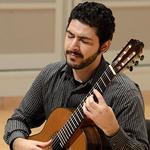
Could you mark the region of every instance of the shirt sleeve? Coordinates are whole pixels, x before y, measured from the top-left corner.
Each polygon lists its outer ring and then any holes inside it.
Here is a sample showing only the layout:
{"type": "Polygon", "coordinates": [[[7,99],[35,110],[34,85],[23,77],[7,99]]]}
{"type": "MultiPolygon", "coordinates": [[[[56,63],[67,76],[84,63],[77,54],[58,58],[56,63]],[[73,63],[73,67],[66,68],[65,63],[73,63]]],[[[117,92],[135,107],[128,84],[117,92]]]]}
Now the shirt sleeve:
{"type": "Polygon", "coordinates": [[[44,110],[43,105],[43,97],[42,93],[43,83],[43,76],[44,72],[42,70],[38,76],[37,76],[32,85],[25,96],[20,105],[15,111],[13,115],[8,119],[6,124],[5,129],[4,139],[7,144],[11,144],[14,139],[18,137],[20,137],[27,138],[31,132],[30,128],[36,127],[42,124],[45,120],[44,110]]]}
{"type": "Polygon", "coordinates": [[[111,146],[113,150],[149,150],[149,145],[148,140],[146,127],[145,123],[144,110],[142,102],[143,100],[140,91],[133,85],[135,84],[127,83],[129,84],[125,83],[122,85],[124,86],[120,85],[117,87],[111,87],[113,90],[112,94],[110,94],[111,100],[113,101],[112,106],[111,106],[115,114],[120,126],[120,129],[118,133],[114,136],[110,138],[108,138],[111,146]]]}

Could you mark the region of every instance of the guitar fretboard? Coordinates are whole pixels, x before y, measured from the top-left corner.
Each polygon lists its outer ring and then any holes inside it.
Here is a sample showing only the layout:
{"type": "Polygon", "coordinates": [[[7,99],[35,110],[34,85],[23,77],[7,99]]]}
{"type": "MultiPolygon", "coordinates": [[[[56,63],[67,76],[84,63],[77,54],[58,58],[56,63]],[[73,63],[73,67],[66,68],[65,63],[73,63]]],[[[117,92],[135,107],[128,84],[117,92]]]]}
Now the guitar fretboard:
{"type": "Polygon", "coordinates": [[[107,68],[96,83],[94,85],[87,95],[86,96],[82,101],[75,111],[74,111],[68,120],[63,126],[55,135],[53,138],[53,142],[52,146],[54,150],[57,149],[57,150],[60,149],[64,148],[67,143],[69,140],[77,130],[80,126],[83,121],[84,121],[85,117],[84,113],[82,108],[85,101],[87,97],[91,95],[93,93],[93,89],[96,89],[102,93],[103,93],[108,85],[112,79],[116,74],[112,66],[110,64],[107,68]]]}

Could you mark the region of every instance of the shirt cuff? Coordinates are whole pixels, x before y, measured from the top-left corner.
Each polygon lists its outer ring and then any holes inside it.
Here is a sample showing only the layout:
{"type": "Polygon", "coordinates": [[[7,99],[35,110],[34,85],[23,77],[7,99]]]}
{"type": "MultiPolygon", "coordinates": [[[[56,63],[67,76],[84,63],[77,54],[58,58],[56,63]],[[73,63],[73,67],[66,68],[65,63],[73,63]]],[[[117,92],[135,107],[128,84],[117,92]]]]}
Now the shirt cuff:
{"type": "Polygon", "coordinates": [[[120,145],[120,143],[126,143],[127,142],[127,139],[126,139],[124,131],[122,130],[122,128],[119,129],[118,132],[113,136],[112,137],[106,137],[108,140],[110,144],[112,147],[116,147],[117,146],[118,147],[120,145]],[[118,145],[118,146],[117,145],[118,145]]]}
{"type": "Polygon", "coordinates": [[[15,139],[18,138],[26,138],[28,136],[23,133],[19,131],[15,131],[13,132],[12,133],[9,137],[8,142],[9,146],[10,144],[10,149],[12,150],[12,145],[15,139]]]}

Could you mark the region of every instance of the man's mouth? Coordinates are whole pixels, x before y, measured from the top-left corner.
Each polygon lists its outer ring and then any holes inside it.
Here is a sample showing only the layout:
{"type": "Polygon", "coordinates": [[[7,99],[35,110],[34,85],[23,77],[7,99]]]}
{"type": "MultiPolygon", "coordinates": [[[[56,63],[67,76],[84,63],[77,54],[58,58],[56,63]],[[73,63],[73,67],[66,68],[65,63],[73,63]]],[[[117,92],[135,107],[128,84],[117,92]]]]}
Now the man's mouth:
{"type": "Polygon", "coordinates": [[[72,51],[66,51],[66,54],[72,56],[83,58],[83,55],[81,53],[72,51]]]}

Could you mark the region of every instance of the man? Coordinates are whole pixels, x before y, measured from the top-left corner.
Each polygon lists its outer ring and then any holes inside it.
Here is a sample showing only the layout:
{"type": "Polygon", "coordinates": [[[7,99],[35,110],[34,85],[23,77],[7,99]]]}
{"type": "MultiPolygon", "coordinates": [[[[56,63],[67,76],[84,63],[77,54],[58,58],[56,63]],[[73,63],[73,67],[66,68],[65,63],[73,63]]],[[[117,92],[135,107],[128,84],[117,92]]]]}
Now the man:
{"type": "MultiPolygon", "coordinates": [[[[68,25],[66,30],[65,43],[64,45],[66,62],[59,62],[52,64],[46,66],[37,77],[28,91],[19,107],[8,121],[6,127],[4,138],[7,143],[15,150],[23,149],[28,150],[32,149],[37,150],[41,150],[49,145],[52,148],[52,140],[45,142],[31,140],[27,139],[30,133],[31,128],[39,126],[47,119],[54,108],[61,107],[76,108],[91,89],[96,81],[99,79],[108,66],[108,64],[103,57],[103,54],[109,49],[115,28],[114,18],[110,9],[101,4],[93,2],[85,2],[77,5],[72,11],[68,21],[68,25]]],[[[92,95],[87,98],[83,106],[83,111],[85,115],[93,121],[96,125],[102,138],[102,143],[103,149],[126,150],[148,150],[149,148],[148,140],[146,130],[144,114],[143,109],[142,98],[139,90],[133,82],[122,73],[116,75],[111,82],[111,84],[106,88],[105,92],[100,94],[100,91],[94,89],[92,95]],[[95,101],[95,96],[97,100],[95,101]]]]}

